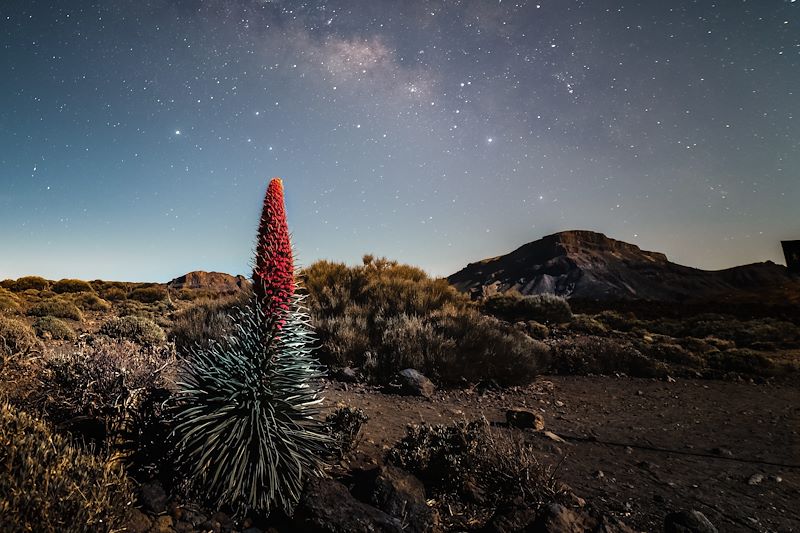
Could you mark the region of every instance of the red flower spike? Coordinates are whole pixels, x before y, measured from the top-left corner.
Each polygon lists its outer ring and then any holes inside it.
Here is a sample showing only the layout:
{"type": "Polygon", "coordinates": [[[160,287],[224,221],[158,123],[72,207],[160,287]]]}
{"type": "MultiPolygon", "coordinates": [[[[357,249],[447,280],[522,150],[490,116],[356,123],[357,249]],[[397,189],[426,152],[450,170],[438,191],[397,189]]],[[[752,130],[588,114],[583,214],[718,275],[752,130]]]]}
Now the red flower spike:
{"type": "MultiPolygon", "coordinates": [[[[289,309],[290,301],[295,289],[294,267],[292,251],[286,218],[284,203],[283,185],[281,178],[274,178],[270,181],[265,198],[259,228],[255,265],[253,273],[254,290],[265,314],[269,318],[289,309]]],[[[276,323],[278,330],[282,327],[284,320],[279,318],[276,323]]]]}

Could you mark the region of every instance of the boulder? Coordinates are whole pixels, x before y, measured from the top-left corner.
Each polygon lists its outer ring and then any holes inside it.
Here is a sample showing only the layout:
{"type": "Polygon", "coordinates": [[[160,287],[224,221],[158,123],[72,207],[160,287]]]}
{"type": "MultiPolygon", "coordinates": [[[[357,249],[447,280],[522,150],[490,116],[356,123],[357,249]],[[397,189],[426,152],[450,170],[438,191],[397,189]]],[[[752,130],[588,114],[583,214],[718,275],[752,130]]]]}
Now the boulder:
{"type": "Polygon", "coordinates": [[[708,519],[704,514],[696,510],[689,510],[670,513],[665,517],[664,530],[665,533],[718,533],[717,529],[708,519]]]}
{"type": "Polygon", "coordinates": [[[432,510],[427,506],[424,486],[421,481],[411,474],[399,468],[392,466],[383,466],[364,471],[356,475],[356,485],[353,490],[354,496],[374,506],[406,524],[406,533],[435,531],[436,517],[432,510]]]}
{"type": "Polygon", "coordinates": [[[159,482],[153,481],[141,485],[139,489],[139,499],[146,510],[154,514],[160,514],[166,511],[166,506],[168,502],[168,496],[159,482]]]}
{"type": "Polygon", "coordinates": [[[525,429],[533,429],[537,431],[542,431],[545,427],[544,417],[540,414],[532,411],[521,409],[510,409],[506,411],[506,419],[509,426],[525,429]]]}
{"type": "Polygon", "coordinates": [[[397,380],[400,385],[400,389],[403,394],[413,395],[426,397],[430,397],[435,391],[436,387],[431,381],[417,370],[408,368],[397,373],[397,380]]]}
{"type": "Polygon", "coordinates": [[[355,499],[344,485],[334,480],[315,478],[309,481],[301,497],[293,518],[292,530],[314,533],[400,533],[404,530],[400,521],[380,510],[355,499]]]}

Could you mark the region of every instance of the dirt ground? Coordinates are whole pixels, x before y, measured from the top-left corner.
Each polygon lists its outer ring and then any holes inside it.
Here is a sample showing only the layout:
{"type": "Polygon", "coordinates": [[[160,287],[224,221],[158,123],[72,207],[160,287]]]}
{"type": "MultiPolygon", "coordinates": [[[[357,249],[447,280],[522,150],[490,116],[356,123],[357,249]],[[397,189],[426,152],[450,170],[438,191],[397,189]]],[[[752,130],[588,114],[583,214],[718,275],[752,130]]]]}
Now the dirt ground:
{"type": "Polygon", "coordinates": [[[357,461],[379,462],[387,450],[404,435],[408,423],[442,423],[485,416],[491,423],[504,424],[506,408],[529,408],[543,413],[547,429],[564,439],[562,443],[529,430],[525,436],[541,451],[541,462],[558,469],[556,476],[593,505],[618,516],[632,527],[645,531],[662,531],[664,515],[674,510],[698,509],[722,531],[800,531],[800,387],[796,384],[760,384],[680,379],[674,382],[620,377],[581,377],[545,376],[527,387],[493,391],[458,390],[436,393],[432,399],[384,394],[368,387],[331,382],[326,393],[326,406],[346,405],[362,408],[371,419],[366,423],[357,461]]]}

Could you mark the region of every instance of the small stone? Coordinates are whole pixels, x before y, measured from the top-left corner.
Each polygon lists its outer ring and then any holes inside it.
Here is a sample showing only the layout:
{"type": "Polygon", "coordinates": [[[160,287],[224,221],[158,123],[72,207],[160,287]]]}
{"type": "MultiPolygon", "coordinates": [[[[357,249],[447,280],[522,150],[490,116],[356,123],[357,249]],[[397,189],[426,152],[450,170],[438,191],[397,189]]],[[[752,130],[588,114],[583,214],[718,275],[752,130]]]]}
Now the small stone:
{"type": "Polygon", "coordinates": [[[160,483],[155,481],[153,482],[145,483],[140,486],[139,493],[139,499],[146,510],[154,514],[159,514],[164,512],[168,501],[168,497],[160,483]]]}
{"type": "Polygon", "coordinates": [[[152,528],[152,521],[140,510],[135,508],[130,511],[125,523],[126,529],[129,533],[146,533],[152,528]]]}
{"type": "Polygon", "coordinates": [[[164,515],[157,517],[150,532],[151,533],[173,533],[174,529],[172,528],[174,523],[172,517],[168,515],[164,515]]]}
{"type": "Polygon", "coordinates": [[[769,476],[769,479],[777,483],[781,483],[783,480],[783,479],[780,475],[774,474],[769,476]]]}
{"type": "Polygon", "coordinates": [[[561,400],[557,400],[553,403],[557,406],[555,407],[563,407],[565,406],[564,402],[560,401],[561,400]]]}
{"type": "Polygon", "coordinates": [[[525,429],[533,429],[537,431],[541,431],[544,430],[545,424],[543,416],[541,414],[522,409],[509,409],[506,413],[506,419],[509,426],[525,429]]]}
{"type": "Polygon", "coordinates": [[[754,474],[747,480],[747,484],[753,486],[761,484],[764,479],[764,478],[763,474],[757,473],[755,474],[754,474]]]}

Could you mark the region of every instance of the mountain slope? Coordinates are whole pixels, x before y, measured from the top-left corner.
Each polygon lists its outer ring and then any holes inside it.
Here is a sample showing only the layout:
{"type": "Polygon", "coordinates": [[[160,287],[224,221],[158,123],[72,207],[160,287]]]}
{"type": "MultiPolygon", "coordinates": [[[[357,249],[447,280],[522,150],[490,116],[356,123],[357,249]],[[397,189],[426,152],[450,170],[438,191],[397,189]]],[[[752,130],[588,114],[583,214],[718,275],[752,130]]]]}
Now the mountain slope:
{"type": "Polygon", "coordinates": [[[780,294],[783,287],[798,290],[797,279],[791,277],[786,268],[771,262],[746,265],[718,271],[706,271],[671,263],[663,253],[644,251],[635,245],[609,238],[600,233],[588,231],[563,231],[524,245],[508,254],[472,263],[447,279],[459,289],[477,295],[515,290],[525,294],[552,293],[577,298],[608,300],[638,299],[671,302],[701,300],[716,297],[748,298],[764,292],[780,294]]]}

